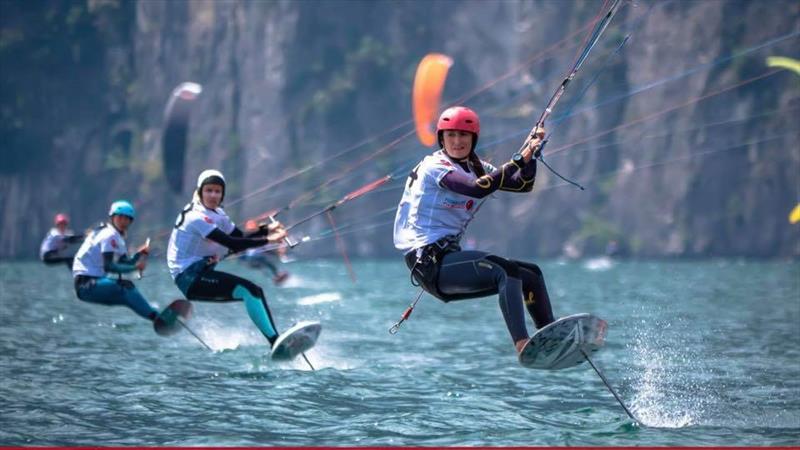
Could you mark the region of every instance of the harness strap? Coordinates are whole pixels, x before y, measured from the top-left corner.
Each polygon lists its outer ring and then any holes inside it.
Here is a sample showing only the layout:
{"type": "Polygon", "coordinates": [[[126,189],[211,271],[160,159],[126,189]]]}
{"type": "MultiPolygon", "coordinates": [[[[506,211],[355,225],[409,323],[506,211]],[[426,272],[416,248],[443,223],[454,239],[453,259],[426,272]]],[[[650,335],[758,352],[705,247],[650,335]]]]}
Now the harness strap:
{"type": "Polygon", "coordinates": [[[432,295],[445,302],[454,299],[450,296],[439,291],[438,286],[438,280],[441,263],[445,255],[449,253],[461,250],[459,243],[460,235],[450,235],[440,239],[433,243],[417,249],[406,254],[406,263],[410,270],[410,276],[412,285],[421,287],[432,295]]]}

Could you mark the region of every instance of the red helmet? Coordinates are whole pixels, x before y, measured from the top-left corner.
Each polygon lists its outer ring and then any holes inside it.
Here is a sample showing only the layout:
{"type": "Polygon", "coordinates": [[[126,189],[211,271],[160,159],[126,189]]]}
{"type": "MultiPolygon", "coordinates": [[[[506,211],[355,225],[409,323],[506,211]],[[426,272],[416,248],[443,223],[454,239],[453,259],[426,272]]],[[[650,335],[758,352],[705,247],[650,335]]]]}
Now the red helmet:
{"type": "Polygon", "coordinates": [[[69,223],[69,219],[67,215],[65,214],[60,213],[55,216],[54,221],[55,225],[64,224],[65,224],[69,223]]]}
{"type": "Polygon", "coordinates": [[[480,124],[478,115],[472,110],[466,107],[460,106],[455,106],[447,109],[441,114],[437,124],[437,132],[440,148],[443,148],[443,136],[442,132],[446,130],[455,130],[471,132],[474,136],[472,147],[474,151],[480,131],[480,124]]]}

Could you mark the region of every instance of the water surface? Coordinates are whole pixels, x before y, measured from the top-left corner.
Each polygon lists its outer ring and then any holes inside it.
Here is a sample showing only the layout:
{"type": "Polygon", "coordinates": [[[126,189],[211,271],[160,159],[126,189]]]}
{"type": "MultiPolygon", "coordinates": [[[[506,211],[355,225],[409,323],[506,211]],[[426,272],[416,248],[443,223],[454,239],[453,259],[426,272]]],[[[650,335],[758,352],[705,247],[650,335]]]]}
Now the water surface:
{"type": "MultiPolygon", "coordinates": [[[[186,332],[166,339],[156,335],[150,325],[125,308],[86,304],[75,299],[68,270],[31,263],[0,263],[0,444],[7,445],[437,445],[797,445],[800,440],[800,264],[787,262],[617,262],[604,260],[542,263],[557,316],[589,311],[609,320],[608,346],[595,356],[598,365],[645,426],[634,425],[588,365],[551,373],[520,368],[495,298],[444,304],[426,295],[395,337],[387,332],[416,294],[401,260],[355,260],[358,283],[353,284],[340,261],[297,262],[285,266],[293,275],[285,287],[274,288],[267,273],[229,262],[222,268],[250,278],[265,287],[277,324],[284,328],[299,320],[320,320],[324,327],[318,346],[307,355],[319,370],[312,373],[302,361],[280,364],[269,361],[264,339],[255,331],[241,304],[195,303],[195,316],[189,323],[217,352],[208,352],[186,332]]],[[[154,263],[138,286],[151,301],[163,306],[180,295],[163,267],[154,263]]]]}

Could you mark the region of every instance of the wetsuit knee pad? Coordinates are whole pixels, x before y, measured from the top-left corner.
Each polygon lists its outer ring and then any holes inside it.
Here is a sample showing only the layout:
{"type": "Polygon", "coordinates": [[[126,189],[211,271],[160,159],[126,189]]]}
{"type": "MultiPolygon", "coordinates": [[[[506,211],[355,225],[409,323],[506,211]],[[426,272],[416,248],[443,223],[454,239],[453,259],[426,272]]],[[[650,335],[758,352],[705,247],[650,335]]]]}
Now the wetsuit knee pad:
{"type": "Polygon", "coordinates": [[[242,288],[246,289],[253,296],[259,298],[266,298],[262,289],[257,285],[253,283],[248,280],[243,279],[238,282],[233,292],[235,298],[237,297],[236,295],[237,289],[242,288]]]}
{"type": "Polygon", "coordinates": [[[519,267],[515,261],[510,260],[494,255],[487,255],[485,259],[496,264],[502,268],[506,273],[508,277],[520,279],[519,271],[519,267]]]}
{"type": "Polygon", "coordinates": [[[524,262],[524,261],[513,260],[514,263],[518,265],[518,266],[531,271],[538,275],[538,276],[543,278],[543,273],[538,265],[537,265],[533,263],[524,262]]]}

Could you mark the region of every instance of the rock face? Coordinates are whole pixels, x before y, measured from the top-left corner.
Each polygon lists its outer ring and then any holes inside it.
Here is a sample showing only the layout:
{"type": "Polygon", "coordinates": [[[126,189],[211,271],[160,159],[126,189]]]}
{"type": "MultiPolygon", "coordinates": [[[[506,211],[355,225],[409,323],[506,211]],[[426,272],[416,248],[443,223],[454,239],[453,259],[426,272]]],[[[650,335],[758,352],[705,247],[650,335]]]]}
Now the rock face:
{"type": "MultiPolygon", "coordinates": [[[[454,58],[443,101],[463,102],[482,114],[480,153],[494,162],[502,162],[515,151],[578,53],[601,3],[552,1],[531,2],[249,1],[146,1],[28,2],[21,0],[0,5],[0,149],[0,257],[32,258],[56,211],[69,213],[77,230],[103,218],[109,201],[131,198],[140,210],[133,237],[157,236],[153,245],[164,245],[173,217],[190,197],[195,175],[205,168],[221,168],[230,181],[225,201],[235,220],[291,204],[283,219],[288,224],[389,172],[398,178],[390,187],[338,208],[334,214],[350,253],[373,256],[393,255],[390,224],[405,174],[426,152],[409,133],[411,83],[417,62],[429,51],[443,52],[454,58]],[[182,81],[200,82],[205,89],[193,112],[183,194],[170,194],[160,166],[162,112],[172,89],[182,81]]],[[[500,194],[483,206],[467,235],[479,246],[505,255],[601,254],[615,240],[620,252],[634,256],[715,256],[800,257],[800,229],[787,223],[788,213],[800,198],[800,149],[797,125],[800,77],[786,70],[770,75],[764,61],[768,55],[799,57],[800,4],[795,1],[643,1],[623,7],[547,124],[553,133],[545,157],[557,171],[586,185],[586,192],[565,185],[540,165],[535,195],[500,194]],[[633,35],[620,51],[613,53],[628,31],[633,35]]],[[[332,238],[298,250],[309,255],[331,255],[338,252],[332,238]]],[[[331,227],[323,218],[298,231],[316,235],[331,227]]]]}

